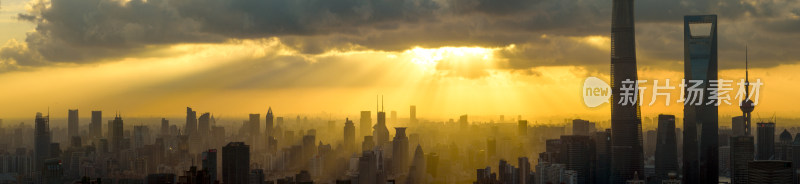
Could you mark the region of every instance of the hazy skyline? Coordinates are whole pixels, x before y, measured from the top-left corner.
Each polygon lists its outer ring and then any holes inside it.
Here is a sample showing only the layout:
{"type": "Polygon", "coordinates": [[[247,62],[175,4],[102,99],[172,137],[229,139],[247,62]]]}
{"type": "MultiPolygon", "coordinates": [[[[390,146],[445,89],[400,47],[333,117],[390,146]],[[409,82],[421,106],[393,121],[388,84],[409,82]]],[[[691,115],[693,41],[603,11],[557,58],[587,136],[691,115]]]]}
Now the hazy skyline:
{"type": "MultiPolygon", "coordinates": [[[[582,103],[580,88],[585,77],[596,76],[608,82],[610,11],[610,1],[509,0],[500,3],[478,0],[418,0],[389,3],[381,1],[350,1],[343,3],[308,1],[269,1],[262,4],[251,4],[247,1],[216,2],[203,0],[147,1],[85,0],[75,1],[3,0],[0,10],[0,41],[5,42],[0,51],[0,118],[32,119],[35,113],[50,110],[54,117],[65,116],[67,109],[80,109],[83,117],[92,110],[119,111],[130,117],[180,117],[185,106],[227,116],[244,117],[248,113],[265,113],[270,105],[279,114],[312,114],[322,112],[354,114],[362,110],[374,110],[376,95],[385,95],[386,109],[398,111],[398,116],[407,117],[409,105],[417,105],[420,118],[447,119],[463,114],[482,116],[503,115],[531,120],[554,117],[599,119],[608,118],[609,107],[587,108],[582,103]]],[[[795,100],[780,99],[796,94],[800,52],[793,52],[800,42],[800,1],[675,1],[637,0],[636,8],[638,70],[640,79],[672,79],[673,86],[682,76],[682,16],[688,14],[719,14],[719,78],[739,80],[744,77],[744,45],[750,45],[750,81],[759,78],[764,82],[754,119],[772,117],[798,118],[795,100]]],[[[682,106],[674,103],[665,108],[661,100],[654,107],[642,107],[642,115],[673,114],[682,118],[682,106]]],[[[719,115],[740,115],[737,106],[722,106],[719,115]]],[[[673,90],[674,100],[680,90],[673,90]]]]}

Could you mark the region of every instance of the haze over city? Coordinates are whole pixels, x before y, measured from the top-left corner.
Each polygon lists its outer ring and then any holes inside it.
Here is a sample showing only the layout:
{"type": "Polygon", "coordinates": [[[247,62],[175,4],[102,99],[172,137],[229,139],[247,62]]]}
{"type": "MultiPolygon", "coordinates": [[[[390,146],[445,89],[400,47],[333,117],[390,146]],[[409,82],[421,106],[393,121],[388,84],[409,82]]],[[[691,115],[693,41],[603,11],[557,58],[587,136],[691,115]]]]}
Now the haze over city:
{"type": "Polygon", "coordinates": [[[797,107],[800,75],[800,1],[704,0],[244,0],[0,0],[0,138],[0,183],[231,184],[346,183],[350,184],[399,183],[547,184],[552,183],[630,184],[761,183],[800,183],[800,111],[797,107]]]}

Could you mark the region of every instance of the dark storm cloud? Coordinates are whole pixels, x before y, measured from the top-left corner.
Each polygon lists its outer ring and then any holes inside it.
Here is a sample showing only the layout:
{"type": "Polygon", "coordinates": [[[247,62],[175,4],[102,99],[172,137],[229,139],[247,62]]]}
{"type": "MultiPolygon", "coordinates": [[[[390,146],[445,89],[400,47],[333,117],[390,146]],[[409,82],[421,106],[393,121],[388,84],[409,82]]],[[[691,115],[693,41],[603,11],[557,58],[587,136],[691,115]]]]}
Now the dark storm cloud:
{"type": "MultiPolygon", "coordinates": [[[[335,0],[133,0],[124,2],[117,0],[53,0],[48,7],[45,2],[34,3],[32,13],[19,15],[18,19],[37,24],[36,30],[28,34],[24,46],[6,46],[0,50],[0,60],[12,60],[19,65],[39,65],[55,62],[86,63],[133,56],[161,46],[180,43],[215,43],[233,39],[244,39],[278,37],[286,45],[303,53],[316,54],[332,50],[351,50],[366,49],[390,51],[400,51],[416,46],[426,47],[457,46],[503,47],[516,44],[518,51],[499,53],[509,59],[502,66],[512,69],[523,69],[539,66],[566,65],[592,65],[608,63],[608,52],[571,41],[569,39],[595,35],[608,36],[610,31],[611,0],[335,0]],[[542,35],[550,35],[561,40],[540,38],[542,35]]],[[[775,66],[797,54],[778,52],[780,48],[795,47],[800,38],[792,35],[800,26],[800,22],[786,15],[800,15],[800,5],[794,1],[676,0],[635,0],[637,28],[638,51],[648,57],[640,59],[644,64],[680,60],[682,56],[682,19],[685,14],[720,14],[720,34],[727,34],[720,38],[720,53],[736,53],[738,44],[750,43],[764,47],[752,49],[753,53],[770,54],[771,60],[755,67],[775,66]],[[772,33],[785,35],[781,38],[766,36],[772,33]],[[776,46],[766,41],[775,41],[776,46]],[[727,27],[722,24],[737,25],[727,27]]],[[[721,64],[723,68],[737,66],[721,64]]]]}
{"type": "MultiPolygon", "coordinates": [[[[36,31],[29,34],[25,40],[30,50],[22,51],[41,55],[46,61],[59,62],[91,62],[100,59],[127,56],[153,45],[202,42],[219,42],[232,38],[256,38],[289,35],[314,35],[338,33],[357,35],[363,28],[378,29],[392,29],[392,24],[420,22],[432,18],[432,11],[438,7],[435,3],[425,0],[352,0],[340,1],[318,0],[234,0],[227,1],[209,0],[133,0],[126,2],[114,0],[53,0],[48,7],[45,2],[34,3],[33,14],[19,14],[18,19],[37,24],[36,31]]],[[[19,65],[31,65],[36,62],[27,62],[32,59],[15,59],[19,65]]]]}

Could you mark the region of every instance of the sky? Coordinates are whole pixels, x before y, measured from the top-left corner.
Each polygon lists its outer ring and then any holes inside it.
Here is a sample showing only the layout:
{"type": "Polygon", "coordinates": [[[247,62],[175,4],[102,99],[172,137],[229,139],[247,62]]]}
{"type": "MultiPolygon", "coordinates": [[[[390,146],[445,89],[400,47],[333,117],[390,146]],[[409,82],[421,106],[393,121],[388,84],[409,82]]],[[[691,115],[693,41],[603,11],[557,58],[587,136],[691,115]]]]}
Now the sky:
{"type": "MultiPolygon", "coordinates": [[[[581,118],[593,120],[608,120],[610,112],[608,104],[593,108],[586,107],[581,96],[584,78],[592,76],[609,81],[611,0],[274,0],[0,0],[0,118],[33,118],[36,112],[50,111],[54,117],[66,116],[67,109],[80,109],[82,116],[88,117],[91,110],[118,111],[133,117],[182,116],[187,105],[199,111],[244,118],[249,113],[265,113],[270,106],[278,114],[306,114],[327,113],[341,117],[355,117],[360,110],[375,110],[376,95],[383,95],[386,111],[397,111],[400,118],[408,116],[408,106],[416,105],[420,118],[449,119],[464,114],[489,117],[503,115],[544,122],[548,119],[581,118]]],[[[749,47],[750,79],[763,81],[754,117],[773,116],[795,118],[799,116],[796,94],[800,68],[800,1],[768,0],[635,0],[636,45],[639,79],[655,80],[670,79],[676,87],[683,76],[683,15],[718,14],[719,62],[720,78],[738,81],[744,77],[745,46],[749,47]]],[[[643,115],[674,114],[681,117],[683,107],[675,102],[680,92],[674,89],[670,106],[661,101],[641,108],[643,115]]],[[[735,104],[720,106],[720,116],[741,114],[735,104]]],[[[649,102],[649,92],[644,91],[645,102],[649,102]]]]}

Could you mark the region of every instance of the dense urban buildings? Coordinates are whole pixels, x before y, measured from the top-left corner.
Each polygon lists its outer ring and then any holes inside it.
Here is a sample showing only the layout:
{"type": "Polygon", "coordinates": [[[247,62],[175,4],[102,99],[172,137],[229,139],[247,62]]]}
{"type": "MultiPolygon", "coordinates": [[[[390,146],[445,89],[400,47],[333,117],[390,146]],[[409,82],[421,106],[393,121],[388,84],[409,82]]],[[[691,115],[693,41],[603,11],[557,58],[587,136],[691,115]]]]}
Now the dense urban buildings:
{"type": "MultiPolygon", "coordinates": [[[[113,117],[103,117],[101,108],[92,107],[91,113],[62,107],[57,114],[29,113],[19,120],[0,122],[0,183],[48,184],[52,183],[183,184],[303,184],[311,183],[362,184],[384,183],[415,184],[608,184],[781,183],[800,183],[800,126],[796,126],[797,119],[758,118],[755,135],[751,131],[751,115],[756,105],[750,98],[747,48],[745,46],[744,95],[738,110],[718,107],[722,99],[714,97],[723,86],[716,81],[724,63],[718,63],[717,15],[677,15],[666,21],[679,22],[683,18],[683,75],[688,83],[680,86],[681,99],[674,110],[651,111],[638,91],[646,87],[638,83],[639,79],[633,0],[612,0],[609,6],[611,35],[588,38],[569,37],[580,42],[597,42],[610,51],[610,97],[608,108],[589,109],[597,113],[580,114],[584,109],[576,109],[567,117],[548,118],[513,112],[489,113],[493,106],[475,107],[479,113],[444,108],[442,117],[429,117],[429,105],[439,103],[437,98],[425,103],[397,100],[399,105],[385,108],[380,97],[373,113],[372,104],[364,105],[354,98],[336,105],[342,109],[324,109],[325,102],[306,104],[298,99],[308,97],[303,94],[291,92],[282,104],[262,104],[254,98],[230,103],[248,110],[230,114],[217,112],[205,102],[218,99],[198,99],[190,94],[182,94],[200,103],[187,107],[177,99],[155,103],[161,108],[144,108],[153,113],[122,117],[122,112],[116,110],[113,117]],[[286,106],[307,106],[324,110],[291,112],[286,106]],[[711,102],[691,100],[691,97],[713,97],[711,102]]],[[[394,29],[397,21],[365,6],[364,8],[316,9],[332,16],[330,24],[338,24],[337,11],[369,12],[361,19],[391,20],[381,29],[394,29]]],[[[497,10],[482,9],[480,13],[517,18],[503,12],[518,4],[507,4],[497,10]]],[[[548,104],[536,104],[537,108],[519,108],[521,112],[547,113],[548,104]]],[[[317,43],[286,43],[286,47],[303,47],[314,51],[317,43]]],[[[303,77],[282,75],[279,68],[260,77],[280,78],[303,77]]],[[[296,36],[291,27],[276,21],[282,34],[296,36]]],[[[514,77],[541,77],[536,71],[514,73],[514,77]]],[[[475,99],[489,96],[461,89],[460,93],[475,99]]],[[[454,4],[466,13],[470,6],[479,6],[483,3],[454,4]]],[[[309,31],[304,34],[341,36],[341,32],[327,33],[309,31]]],[[[503,52],[523,46],[515,44],[495,49],[503,52]]],[[[364,32],[370,40],[374,36],[364,30],[348,28],[345,32],[364,32]]],[[[203,84],[215,82],[196,76],[189,76],[203,84]]],[[[403,16],[404,21],[434,21],[403,16]]],[[[141,29],[135,25],[127,25],[123,32],[141,29]]],[[[189,19],[190,29],[204,24],[189,19]]],[[[443,70],[451,66],[439,63],[432,69],[443,70]]],[[[531,37],[543,40],[551,39],[545,33],[531,37]]],[[[139,108],[150,101],[126,104],[139,108]]],[[[265,28],[249,24],[242,27],[256,30],[265,28]]],[[[410,4],[390,4],[386,7],[401,8],[410,4]]],[[[122,6],[136,6],[144,2],[127,2],[122,6]]],[[[252,66],[247,69],[262,70],[270,67],[252,66]]],[[[287,83],[260,86],[270,89],[287,83]]],[[[246,9],[259,9],[245,4],[238,4],[246,9]]],[[[246,22],[262,18],[246,16],[246,22]]],[[[595,74],[594,68],[579,68],[595,74]]],[[[25,19],[45,19],[20,15],[25,19]]],[[[481,32],[471,32],[478,40],[481,32]]],[[[679,36],[681,31],[676,29],[671,32],[679,36]]],[[[653,54],[644,52],[649,61],[653,54]]],[[[330,57],[336,57],[341,53],[333,52],[330,57]]],[[[311,61],[319,58],[302,56],[311,61]]],[[[638,48],[651,46],[645,42],[638,48]]],[[[337,27],[352,27],[348,23],[337,27]]],[[[739,42],[725,42],[733,46],[739,42]]],[[[484,58],[495,57],[485,53],[484,58]]],[[[331,70],[338,74],[346,71],[331,70]]],[[[359,49],[360,45],[347,45],[359,49]]],[[[653,21],[646,15],[643,19],[653,21]]]]}

